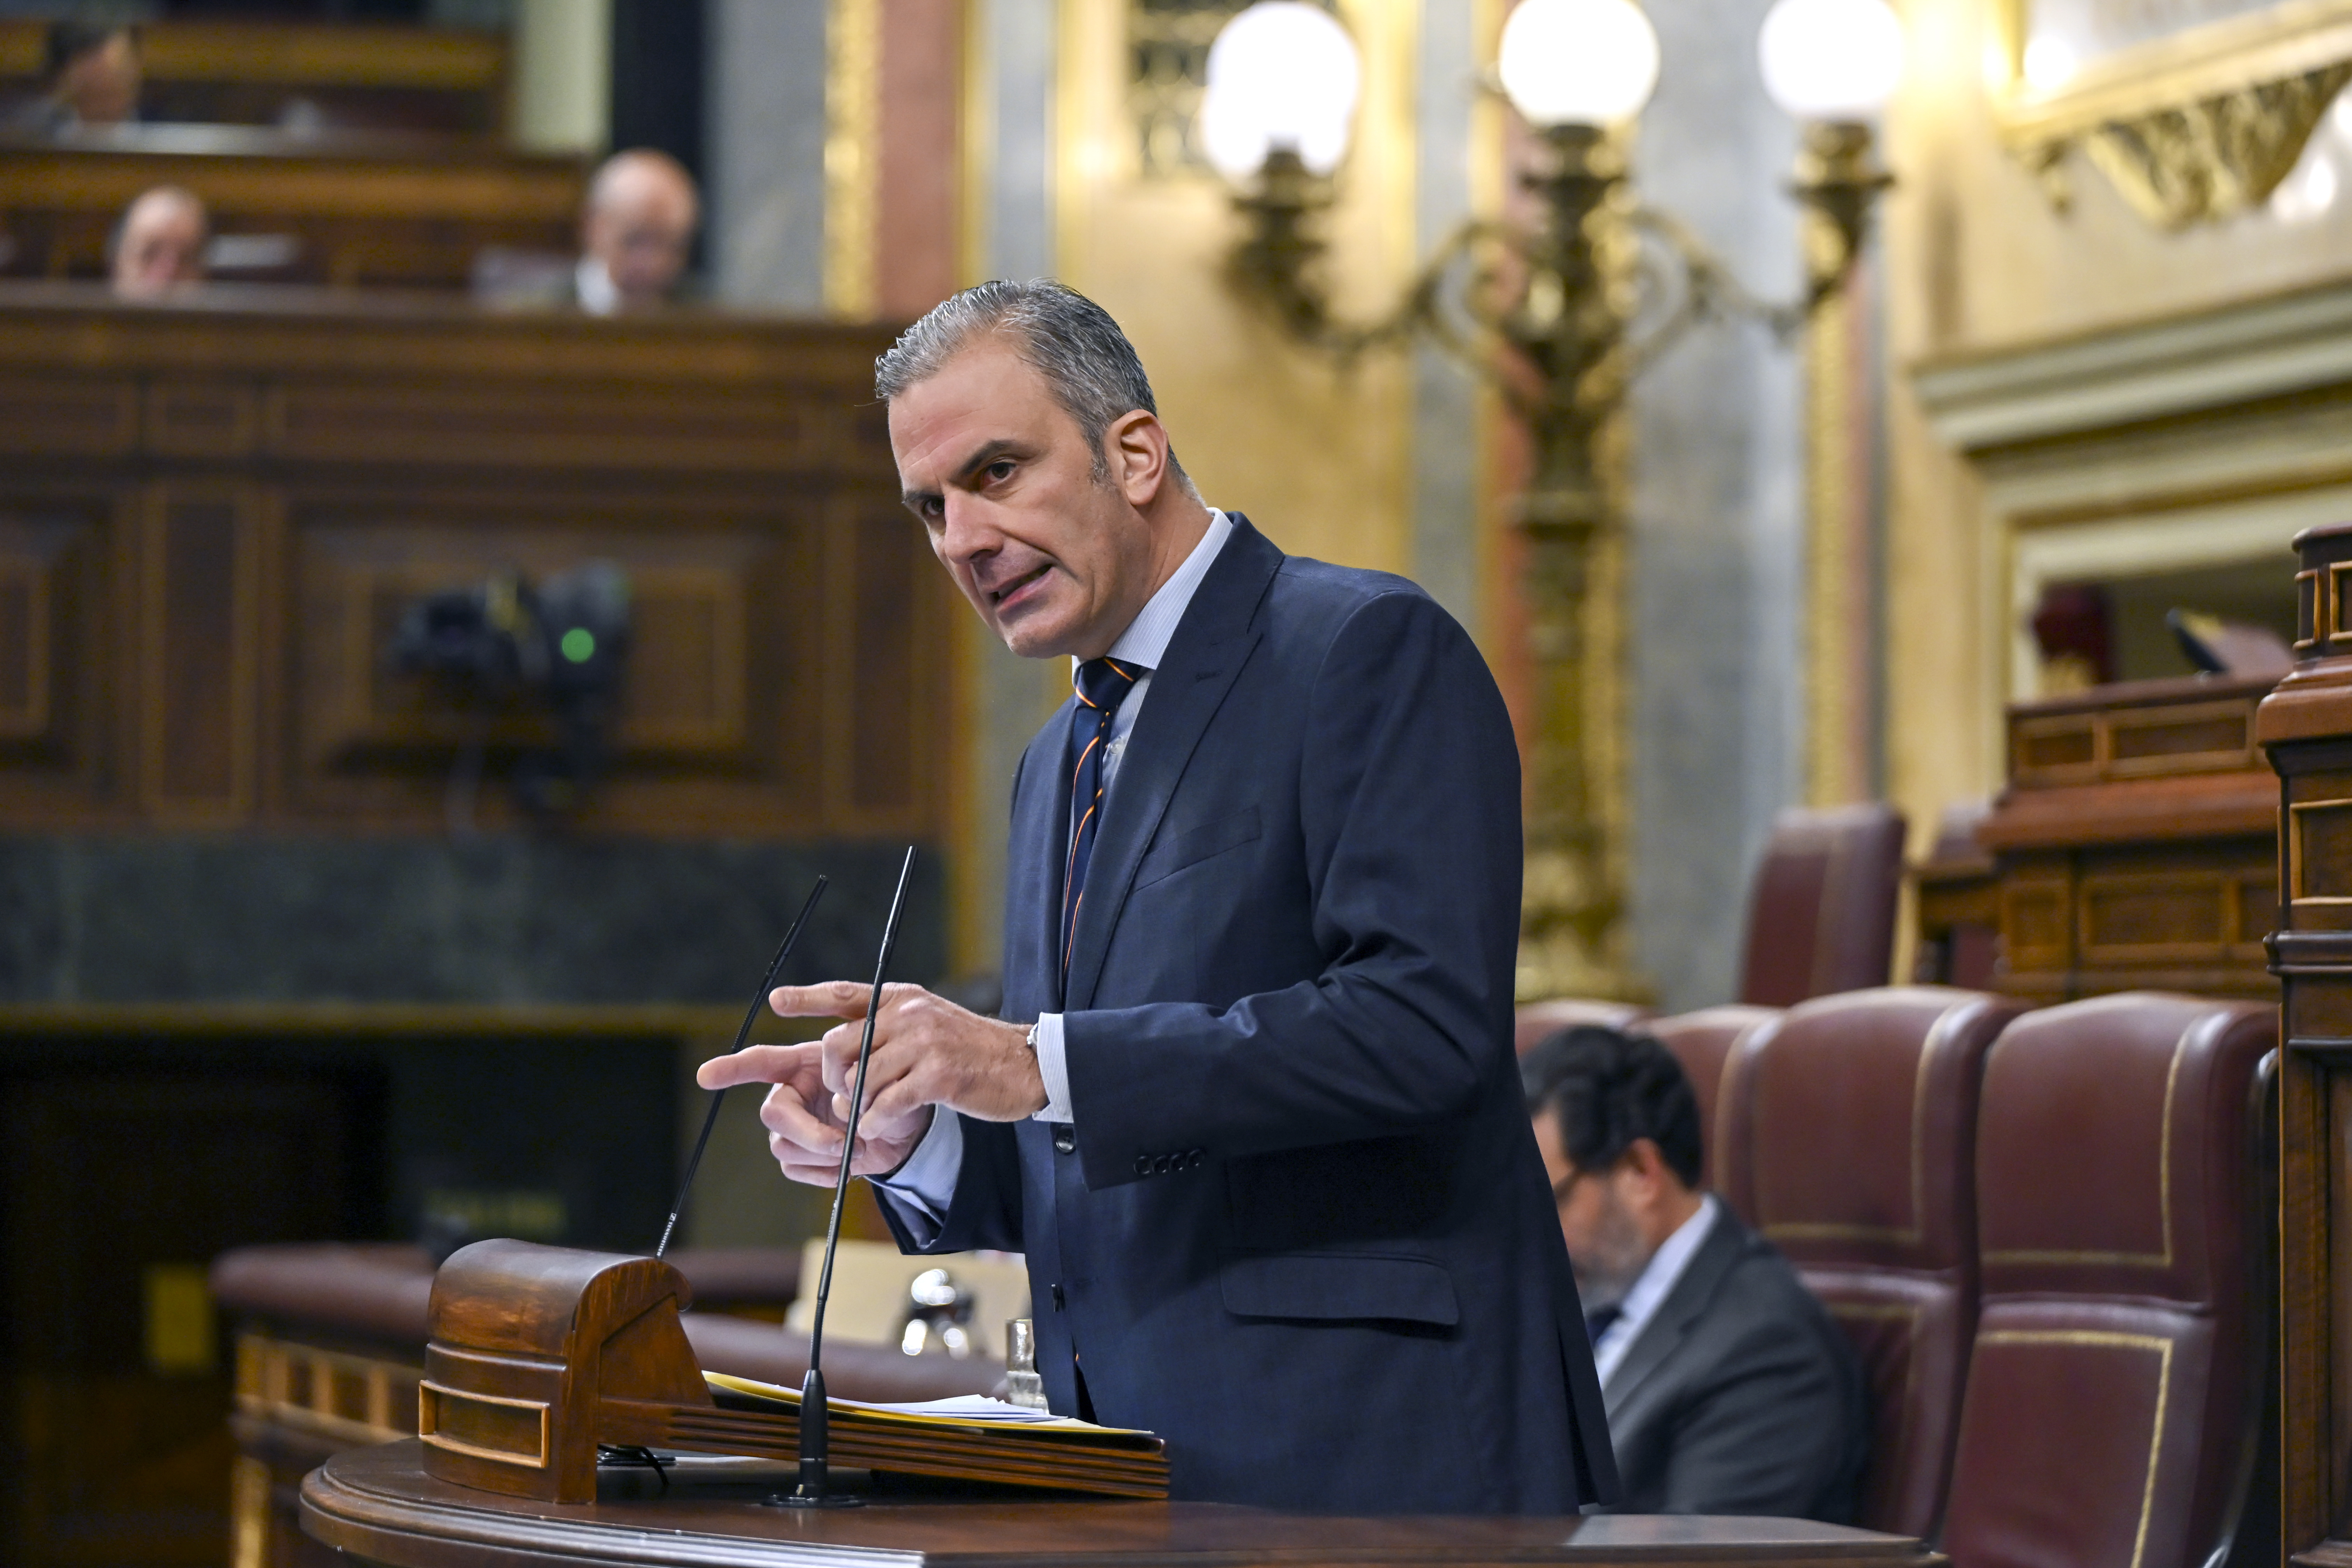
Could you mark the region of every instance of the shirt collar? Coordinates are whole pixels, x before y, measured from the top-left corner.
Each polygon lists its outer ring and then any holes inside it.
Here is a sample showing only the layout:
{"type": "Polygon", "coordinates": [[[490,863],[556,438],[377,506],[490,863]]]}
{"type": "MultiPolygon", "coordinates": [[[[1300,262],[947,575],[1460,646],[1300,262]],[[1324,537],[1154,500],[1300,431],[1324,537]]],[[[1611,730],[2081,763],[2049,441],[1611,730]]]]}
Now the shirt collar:
{"type": "Polygon", "coordinates": [[[1109,657],[1150,668],[1157,668],[1175,631],[1204,576],[1233,531],[1233,524],[1220,510],[1211,509],[1208,528],[1185,560],[1157,591],[1108,652],[1109,657]]]}
{"type": "Polygon", "coordinates": [[[587,313],[600,316],[615,314],[620,305],[619,293],[601,258],[592,255],[583,255],[575,269],[575,292],[579,305],[587,313]]]}
{"type": "Polygon", "coordinates": [[[1703,1196],[1699,1208],[1663,1242],[1622,1299],[1620,1317],[1602,1338],[1606,1343],[1595,1350],[1614,1352],[1608,1368],[1597,1368],[1604,1381],[1665,1300],[1714,1226],[1717,1199],[1710,1193],[1703,1196]]]}

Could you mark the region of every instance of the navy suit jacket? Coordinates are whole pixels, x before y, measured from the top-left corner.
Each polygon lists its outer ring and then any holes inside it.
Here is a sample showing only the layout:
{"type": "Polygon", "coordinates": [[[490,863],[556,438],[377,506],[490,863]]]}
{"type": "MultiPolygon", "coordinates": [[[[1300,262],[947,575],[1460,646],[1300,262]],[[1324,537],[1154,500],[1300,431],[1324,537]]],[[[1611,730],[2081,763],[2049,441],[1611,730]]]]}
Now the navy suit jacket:
{"type": "Polygon", "coordinates": [[[1042,1375],[1055,1411],[1076,1412],[1080,1365],[1097,1420],[1163,1436],[1176,1497],[1350,1512],[1570,1512],[1618,1492],[1601,1401],[1557,1216],[1526,1115],[1510,1040],[1522,857],[1518,758],[1508,716],[1485,662],[1460,626],[1408,581],[1285,556],[1239,515],[1154,673],[1103,811],[1064,995],[1055,953],[1070,795],[1066,705],[1034,740],[1015,778],[1007,896],[1004,1017],[1063,1012],[1075,1142],[1065,1151],[1047,1124],[963,1121],[963,1163],[944,1224],[923,1241],[884,1203],[908,1250],[1019,1249],[1028,1258],[1042,1375]]]}

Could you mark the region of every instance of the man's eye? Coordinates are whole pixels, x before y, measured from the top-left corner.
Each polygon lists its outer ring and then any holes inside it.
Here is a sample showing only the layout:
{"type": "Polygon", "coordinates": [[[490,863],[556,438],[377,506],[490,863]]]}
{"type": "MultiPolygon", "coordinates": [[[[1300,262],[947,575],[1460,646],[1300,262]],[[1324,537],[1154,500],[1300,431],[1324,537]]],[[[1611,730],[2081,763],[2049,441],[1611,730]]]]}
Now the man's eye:
{"type": "Polygon", "coordinates": [[[1000,459],[987,466],[986,473],[991,479],[1001,481],[1010,478],[1015,470],[1015,465],[1011,459],[1000,459]]]}

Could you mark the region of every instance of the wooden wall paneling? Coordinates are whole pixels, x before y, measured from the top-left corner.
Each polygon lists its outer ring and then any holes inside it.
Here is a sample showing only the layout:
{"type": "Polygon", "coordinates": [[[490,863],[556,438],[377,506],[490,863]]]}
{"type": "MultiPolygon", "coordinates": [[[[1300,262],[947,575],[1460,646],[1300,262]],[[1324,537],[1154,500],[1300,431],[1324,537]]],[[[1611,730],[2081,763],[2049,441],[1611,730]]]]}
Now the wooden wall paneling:
{"type": "Polygon", "coordinates": [[[120,584],[120,540],[130,504],[121,493],[82,487],[29,484],[0,488],[0,812],[54,826],[103,812],[119,749],[112,728],[122,672],[107,629],[124,622],[109,605],[120,584]]]}
{"type": "Polygon", "coordinates": [[[131,127],[93,148],[0,138],[0,206],[16,247],[7,271],[54,279],[102,277],[104,237],[123,208],[143,190],[168,181],[190,188],[206,203],[219,234],[293,236],[299,246],[289,280],[464,289],[475,254],[488,245],[563,253],[576,246],[577,214],[588,172],[580,158],[520,155],[484,143],[334,137],[307,139],[229,127],[131,127]]]}
{"type": "Polygon", "coordinates": [[[136,447],[140,425],[140,400],[136,385],[127,380],[79,374],[19,374],[0,375],[0,454],[25,457],[122,458],[136,447]]]}
{"type": "Polygon", "coordinates": [[[172,480],[149,487],[142,521],[140,637],[141,793],[149,813],[158,820],[191,825],[226,825],[245,819],[254,811],[258,739],[262,565],[260,507],[254,487],[237,481],[172,480]]]}
{"type": "Polygon", "coordinates": [[[11,1321],[4,1370],[10,1388],[5,1488],[14,1494],[13,1560],[75,1568],[218,1562],[226,1542],[230,1441],[222,1421],[230,1369],[216,1355],[201,1290],[189,1294],[214,1254],[229,1245],[347,1236],[361,1203],[352,1097],[334,1079],[259,1071],[226,1079],[152,1069],[13,1071],[0,1078],[0,1235],[11,1321]]]}
{"type": "Polygon", "coordinates": [[[295,382],[271,387],[264,421],[269,450],[282,458],[310,461],[564,466],[711,472],[822,468],[861,438],[852,411],[780,399],[772,393],[715,392],[656,384],[608,386],[550,384],[529,389],[434,380],[295,382]]]}
{"type": "MultiPolygon", "coordinates": [[[[478,311],[406,299],[222,295],[195,309],[130,308],[70,286],[0,284],[0,411],[30,411],[0,436],[28,449],[0,474],[0,513],[39,485],[130,497],[131,518],[102,542],[112,607],[85,606],[104,646],[106,747],[125,787],[42,805],[33,758],[0,749],[0,814],[21,821],[441,831],[449,764],[478,724],[381,666],[399,611],[417,595],[512,568],[536,577],[605,554],[635,576],[638,628],[607,774],[574,825],[584,831],[774,838],[940,837],[952,598],[896,503],[885,424],[870,398],[870,365],[888,330],[678,314],[631,321],[478,311]]],[[[516,713],[493,723],[481,826],[509,824],[499,757],[553,738],[547,721],[516,713]]]]}
{"type": "MultiPolygon", "coordinates": [[[[378,819],[436,810],[450,761],[471,736],[484,736],[497,763],[489,789],[517,750],[552,743],[554,726],[532,711],[466,715],[443,689],[386,669],[382,656],[406,605],[425,593],[474,585],[496,571],[515,570],[536,581],[594,557],[614,561],[631,578],[633,631],[607,778],[581,822],[639,831],[684,832],[730,826],[792,835],[823,830],[823,798],[814,775],[815,747],[796,743],[823,699],[810,666],[822,656],[824,616],[815,526],[797,510],[778,510],[772,503],[647,496],[625,501],[560,491],[499,498],[437,496],[429,500],[308,494],[297,501],[292,532],[297,625],[289,656],[295,806],[378,819]]],[[[484,795],[484,821],[503,820],[504,802],[484,795]]]]}
{"type": "MultiPolygon", "coordinates": [[[[449,28],[355,24],[168,20],[146,23],[142,37],[145,111],[150,121],[274,125],[290,100],[302,97],[324,110],[329,123],[380,125],[424,131],[497,133],[504,124],[509,41],[501,33],[449,28]]],[[[0,99],[37,93],[43,54],[41,21],[0,19],[0,99]]]]}
{"type": "Polygon", "coordinates": [[[946,703],[951,688],[936,565],[913,521],[898,506],[868,498],[843,498],[828,525],[827,662],[835,674],[827,680],[826,817],[854,834],[899,836],[935,820],[939,808],[937,752],[946,737],[946,703]]]}
{"type": "Polygon", "coordinates": [[[143,446],[150,453],[167,458],[225,458],[243,457],[253,451],[258,429],[258,395],[250,382],[158,378],[146,384],[143,392],[143,446]]]}

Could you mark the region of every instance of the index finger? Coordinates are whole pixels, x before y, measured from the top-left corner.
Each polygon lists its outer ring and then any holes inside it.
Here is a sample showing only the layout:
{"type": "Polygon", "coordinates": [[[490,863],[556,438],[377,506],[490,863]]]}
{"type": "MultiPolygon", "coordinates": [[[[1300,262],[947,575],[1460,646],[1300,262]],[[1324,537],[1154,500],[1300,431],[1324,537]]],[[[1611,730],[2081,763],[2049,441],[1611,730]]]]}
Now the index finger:
{"type": "Polygon", "coordinates": [[[705,1089],[722,1089],[747,1083],[777,1083],[786,1081],[815,1066],[818,1045],[813,1042],[792,1045],[755,1045],[735,1053],[709,1059],[700,1065],[696,1073],[698,1084],[705,1089]]]}
{"type": "Polygon", "coordinates": [[[865,1016],[870,987],[858,982],[844,980],[803,986],[782,985],[770,992],[769,1005],[779,1017],[816,1016],[861,1019],[865,1016]]]}

